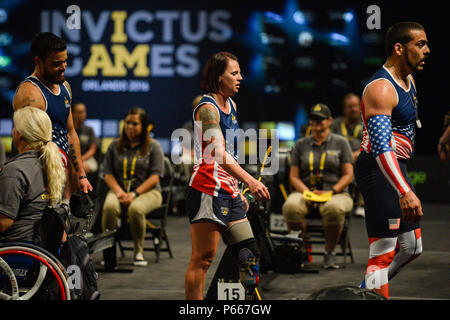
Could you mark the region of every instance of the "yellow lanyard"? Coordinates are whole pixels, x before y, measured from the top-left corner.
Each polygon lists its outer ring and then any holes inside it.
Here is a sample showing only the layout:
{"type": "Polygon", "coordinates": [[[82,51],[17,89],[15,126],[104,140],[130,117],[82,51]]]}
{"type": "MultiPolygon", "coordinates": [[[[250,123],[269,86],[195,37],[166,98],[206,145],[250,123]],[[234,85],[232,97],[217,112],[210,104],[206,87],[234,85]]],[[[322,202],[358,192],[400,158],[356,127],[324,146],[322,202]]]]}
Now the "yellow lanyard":
{"type": "MultiPolygon", "coordinates": [[[[309,156],[309,168],[311,173],[313,173],[314,169],[314,155],[313,151],[310,151],[309,156]]],[[[322,172],[324,169],[325,162],[326,156],[326,152],[323,152],[321,156],[319,167],[320,172],[322,172]]]]}
{"type": "Polygon", "coordinates": [[[326,156],[326,151],[322,153],[320,161],[318,173],[314,174],[314,154],[311,150],[309,154],[309,159],[310,179],[310,184],[311,190],[313,190],[320,185],[320,184],[322,180],[322,173],[324,169],[326,156]]]}
{"type": "MultiPolygon", "coordinates": [[[[353,138],[357,138],[359,133],[361,129],[361,125],[359,124],[358,123],[355,127],[353,134],[353,138]]],[[[344,137],[348,137],[348,132],[344,122],[341,122],[341,131],[344,137]]]]}
{"type": "MultiPolygon", "coordinates": [[[[127,173],[128,161],[127,157],[124,157],[123,164],[123,179],[126,180],[127,180],[127,173]]],[[[137,156],[135,155],[132,160],[131,168],[130,173],[131,180],[134,177],[136,161],[137,161],[137,156]]]]}
{"type": "Polygon", "coordinates": [[[311,126],[308,126],[306,131],[305,136],[309,136],[311,133],[311,126]]]}

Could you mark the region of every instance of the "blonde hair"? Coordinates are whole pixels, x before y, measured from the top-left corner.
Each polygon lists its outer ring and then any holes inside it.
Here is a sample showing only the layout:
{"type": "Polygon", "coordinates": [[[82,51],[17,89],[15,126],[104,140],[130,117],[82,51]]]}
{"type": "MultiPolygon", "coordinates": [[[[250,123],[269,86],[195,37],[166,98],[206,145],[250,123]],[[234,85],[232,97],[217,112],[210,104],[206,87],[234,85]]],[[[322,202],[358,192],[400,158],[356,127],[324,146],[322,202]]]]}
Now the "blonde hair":
{"type": "Polygon", "coordinates": [[[50,202],[52,206],[56,205],[61,199],[66,177],[64,168],[62,162],[60,152],[56,144],[52,140],[52,124],[48,114],[44,111],[34,107],[25,107],[15,111],[13,118],[15,129],[19,132],[27,144],[26,148],[30,150],[38,150],[40,155],[40,161],[42,162],[44,170],[46,174],[46,189],[49,194],[50,202]]]}

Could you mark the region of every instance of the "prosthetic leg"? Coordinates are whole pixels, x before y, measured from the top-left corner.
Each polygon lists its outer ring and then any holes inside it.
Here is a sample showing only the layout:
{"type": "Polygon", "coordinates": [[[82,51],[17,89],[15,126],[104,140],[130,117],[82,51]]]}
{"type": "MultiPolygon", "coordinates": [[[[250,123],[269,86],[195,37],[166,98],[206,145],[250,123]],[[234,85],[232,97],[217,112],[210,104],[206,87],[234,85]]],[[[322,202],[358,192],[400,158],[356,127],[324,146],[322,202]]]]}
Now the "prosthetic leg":
{"type": "Polygon", "coordinates": [[[246,300],[262,300],[258,290],[259,278],[259,264],[258,260],[251,250],[244,248],[239,251],[238,257],[240,270],[240,281],[246,291],[246,300]]]}
{"type": "Polygon", "coordinates": [[[261,300],[260,288],[258,288],[259,282],[259,258],[260,252],[255,239],[250,225],[248,221],[235,224],[226,230],[223,236],[227,247],[220,262],[207,293],[206,300],[217,300],[217,282],[240,282],[244,288],[246,300],[261,300]]]}

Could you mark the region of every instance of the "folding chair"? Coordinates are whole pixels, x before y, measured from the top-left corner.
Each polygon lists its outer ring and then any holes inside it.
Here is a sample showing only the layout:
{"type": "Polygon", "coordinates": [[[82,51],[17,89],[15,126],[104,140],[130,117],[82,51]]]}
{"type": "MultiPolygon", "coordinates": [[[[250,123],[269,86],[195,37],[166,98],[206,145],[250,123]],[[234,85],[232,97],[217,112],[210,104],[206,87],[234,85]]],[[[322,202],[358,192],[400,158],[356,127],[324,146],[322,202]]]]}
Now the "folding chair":
{"type": "MultiPolygon", "coordinates": [[[[306,228],[305,242],[308,244],[316,244],[325,245],[325,233],[322,224],[322,218],[317,207],[312,209],[310,213],[306,217],[307,221],[306,228]]],[[[354,264],[354,259],[351,246],[349,234],[350,223],[352,212],[352,210],[345,214],[345,219],[343,228],[339,242],[341,248],[341,252],[337,252],[336,255],[344,257],[344,262],[343,266],[345,267],[347,263],[347,257],[350,257],[351,263],[354,264]]],[[[310,255],[324,255],[324,250],[318,251],[310,251],[310,255]]]]}

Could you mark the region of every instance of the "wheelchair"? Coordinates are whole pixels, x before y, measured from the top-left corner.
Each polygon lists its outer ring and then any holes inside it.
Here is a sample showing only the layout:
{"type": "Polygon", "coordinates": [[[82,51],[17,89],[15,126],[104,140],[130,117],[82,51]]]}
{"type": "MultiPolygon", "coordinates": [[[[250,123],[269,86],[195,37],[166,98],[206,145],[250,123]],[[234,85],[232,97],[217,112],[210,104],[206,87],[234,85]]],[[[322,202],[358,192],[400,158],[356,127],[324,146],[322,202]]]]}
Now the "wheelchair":
{"type": "Polygon", "coordinates": [[[82,274],[79,269],[71,265],[66,269],[61,261],[56,258],[62,250],[61,239],[64,228],[68,235],[73,233],[85,237],[93,218],[94,204],[90,196],[76,193],[72,198],[71,205],[72,218],[68,219],[67,211],[63,208],[57,209],[46,208],[41,219],[40,228],[40,236],[38,240],[42,247],[26,242],[8,242],[0,244],[0,300],[71,300],[72,289],[79,289],[82,274]],[[80,228],[80,221],[73,226],[76,217],[78,221],[87,220],[80,228]],[[64,227],[66,219],[70,225],[64,227]]]}
{"type": "Polygon", "coordinates": [[[70,291],[72,287],[72,280],[65,268],[53,255],[44,249],[32,244],[21,242],[12,242],[8,243],[0,244],[0,300],[31,300],[35,299],[44,300],[70,300],[71,296],[70,291]]]}

